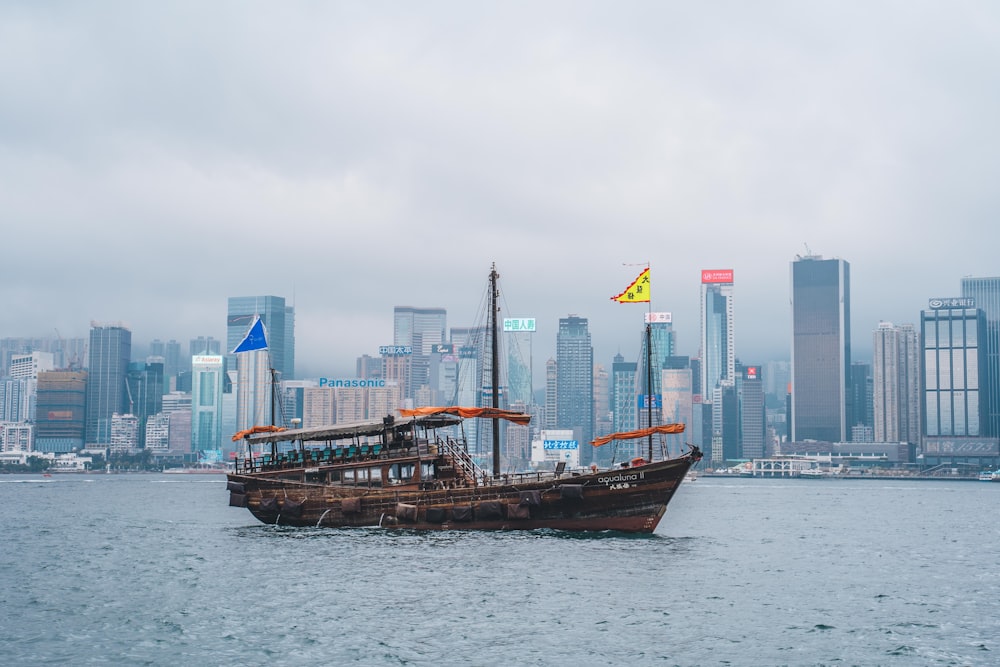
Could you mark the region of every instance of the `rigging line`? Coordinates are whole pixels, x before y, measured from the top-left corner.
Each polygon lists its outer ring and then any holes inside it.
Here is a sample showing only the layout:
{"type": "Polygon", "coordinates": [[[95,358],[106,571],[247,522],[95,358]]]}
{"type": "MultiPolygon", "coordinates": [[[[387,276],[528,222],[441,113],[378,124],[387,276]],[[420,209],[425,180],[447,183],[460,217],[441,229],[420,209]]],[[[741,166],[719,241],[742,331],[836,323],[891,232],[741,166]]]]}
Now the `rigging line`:
{"type": "MultiPolygon", "coordinates": [[[[488,341],[487,332],[490,299],[488,284],[483,292],[476,310],[476,315],[470,328],[466,346],[474,347],[484,353],[488,341]]],[[[480,362],[483,373],[488,372],[489,368],[485,361],[485,357],[475,359],[475,364],[459,364],[459,375],[456,379],[456,392],[460,392],[462,387],[469,387],[474,395],[477,391],[477,386],[482,386],[484,378],[478,376],[480,369],[480,362]]]]}

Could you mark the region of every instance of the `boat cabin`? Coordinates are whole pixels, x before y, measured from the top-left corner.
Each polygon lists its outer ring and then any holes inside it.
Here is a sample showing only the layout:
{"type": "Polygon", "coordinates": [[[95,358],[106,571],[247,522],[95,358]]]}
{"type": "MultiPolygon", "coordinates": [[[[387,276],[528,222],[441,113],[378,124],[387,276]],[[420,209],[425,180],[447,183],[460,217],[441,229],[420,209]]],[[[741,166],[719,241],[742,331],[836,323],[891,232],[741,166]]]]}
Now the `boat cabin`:
{"type": "Polygon", "coordinates": [[[432,488],[449,488],[468,485],[470,474],[474,479],[476,469],[463,444],[449,436],[441,436],[436,429],[461,424],[461,419],[448,416],[399,421],[391,416],[377,422],[365,422],[333,427],[287,430],[245,436],[249,455],[237,460],[237,472],[312,484],[333,485],[379,489],[389,487],[432,488]],[[293,449],[278,452],[278,443],[292,443],[293,449]],[[270,450],[253,455],[253,449],[268,445],[270,450]]]}

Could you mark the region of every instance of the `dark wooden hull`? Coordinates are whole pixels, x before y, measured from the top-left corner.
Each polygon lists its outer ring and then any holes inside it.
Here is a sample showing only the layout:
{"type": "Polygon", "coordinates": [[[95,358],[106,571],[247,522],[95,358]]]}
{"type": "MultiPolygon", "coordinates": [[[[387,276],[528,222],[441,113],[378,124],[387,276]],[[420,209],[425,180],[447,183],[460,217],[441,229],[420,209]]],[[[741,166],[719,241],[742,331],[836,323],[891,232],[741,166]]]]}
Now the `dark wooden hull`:
{"type": "Polygon", "coordinates": [[[523,479],[501,483],[497,481],[467,488],[421,490],[391,488],[361,489],[335,484],[312,484],[290,479],[287,470],[282,478],[266,473],[229,474],[230,505],[247,508],[262,523],[295,526],[356,527],[394,527],[416,530],[518,530],[551,529],[573,531],[619,531],[633,533],[653,533],[674,494],[690,468],[700,457],[696,451],[678,458],[631,468],[531,481],[523,479]]]}

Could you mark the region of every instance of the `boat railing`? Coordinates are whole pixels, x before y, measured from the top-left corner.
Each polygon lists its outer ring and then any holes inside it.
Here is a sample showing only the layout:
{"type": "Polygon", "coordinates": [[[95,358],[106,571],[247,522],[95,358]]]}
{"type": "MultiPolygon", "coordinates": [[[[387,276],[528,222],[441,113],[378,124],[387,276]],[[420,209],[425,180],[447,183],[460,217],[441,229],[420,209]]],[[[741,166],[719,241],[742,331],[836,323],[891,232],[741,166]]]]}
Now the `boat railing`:
{"type": "MultiPolygon", "coordinates": [[[[361,463],[374,460],[390,460],[396,458],[413,456],[415,450],[418,456],[425,457],[432,456],[431,448],[425,439],[418,439],[399,446],[385,446],[380,443],[345,445],[336,446],[331,444],[325,447],[308,447],[303,450],[295,449],[275,454],[256,454],[252,459],[245,457],[236,459],[235,468],[238,473],[252,473],[317,466],[323,466],[349,463],[361,463]]],[[[469,463],[474,466],[470,458],[469,463]]]]}
{"type": "Polygon", "coordinates": [[[467,479],[475,480],[481,478],[485,473],[474,461],[459,441],[455,440],[447,436],[444,440],[437,438],[437,445],[443,453],[451,457],[454,462],[462,471],[465,475],[467,479]]]}

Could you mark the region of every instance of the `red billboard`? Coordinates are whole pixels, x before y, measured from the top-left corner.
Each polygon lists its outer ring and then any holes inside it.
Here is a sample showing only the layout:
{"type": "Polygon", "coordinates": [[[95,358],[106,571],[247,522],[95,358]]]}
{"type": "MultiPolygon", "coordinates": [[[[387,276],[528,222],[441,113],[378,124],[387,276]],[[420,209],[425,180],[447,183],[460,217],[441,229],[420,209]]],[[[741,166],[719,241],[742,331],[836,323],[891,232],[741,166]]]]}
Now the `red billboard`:
{"type": "Polygon", "coordinates": [[[725,270],[702,270],[702,283],[733,283],[734,269],[727,269],[725,270]]]}

